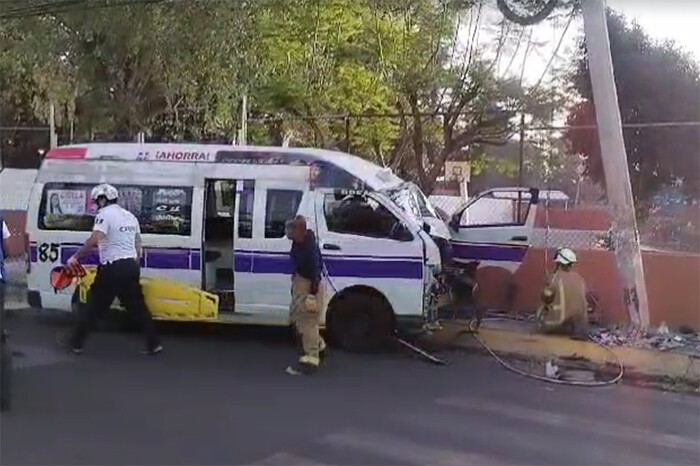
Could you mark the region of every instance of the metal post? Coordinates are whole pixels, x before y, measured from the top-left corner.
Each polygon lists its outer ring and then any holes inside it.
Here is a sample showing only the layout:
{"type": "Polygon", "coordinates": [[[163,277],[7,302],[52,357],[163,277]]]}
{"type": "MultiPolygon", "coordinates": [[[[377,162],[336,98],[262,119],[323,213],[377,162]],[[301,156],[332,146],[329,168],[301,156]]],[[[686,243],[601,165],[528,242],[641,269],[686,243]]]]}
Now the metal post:
{"type": "MultiPolygon", "coordinates": [[[[524,176],[523,172],[524,168],[524,155],[525,133],[525,115],[524,110],[521,114],[520,122],[520,126],[519,157],[518,180],[518,187],[523,187],[524,176]]],[[[517,217],[517,222],[520,224],[521,220],[522,191],[518,191],[517,217]]]]}
{"type": "Polygon", "coordinates": [[[585,36],[591,81],[596,112],[596,118],[604,171],[607,195],[613,210],[612,215],[613,231],[616,235],[615,253],[624,288],[624,300],[630,319],[642,327],[649,326],[649,315],[648,302],[632,192],[622,129],[607,27],[605,5],[603,0],[583,0],[582,5],[585,36]]]}

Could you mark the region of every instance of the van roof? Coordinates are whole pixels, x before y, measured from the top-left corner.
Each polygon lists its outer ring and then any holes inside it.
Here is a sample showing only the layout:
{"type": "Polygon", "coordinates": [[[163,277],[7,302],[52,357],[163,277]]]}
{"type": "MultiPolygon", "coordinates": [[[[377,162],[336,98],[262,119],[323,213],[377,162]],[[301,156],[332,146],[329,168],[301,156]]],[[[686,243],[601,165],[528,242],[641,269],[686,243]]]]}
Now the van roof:
{"type": "Polygon", "coordinates": [[[393,174],[390,169],[383,168],[359,157],[345,153],[314,148],[301,148],[204,144],[188,143],[88,143],[62,146],[49,150],[46,159],[71,161],[76,160],[151,161],[182,163],[218,163],[275,164],[279,165],[320,162],[325,162],[336,166],[368,184],[372,189],[381,189],[393,187],[403,182],[400,178],[393,174]]]}

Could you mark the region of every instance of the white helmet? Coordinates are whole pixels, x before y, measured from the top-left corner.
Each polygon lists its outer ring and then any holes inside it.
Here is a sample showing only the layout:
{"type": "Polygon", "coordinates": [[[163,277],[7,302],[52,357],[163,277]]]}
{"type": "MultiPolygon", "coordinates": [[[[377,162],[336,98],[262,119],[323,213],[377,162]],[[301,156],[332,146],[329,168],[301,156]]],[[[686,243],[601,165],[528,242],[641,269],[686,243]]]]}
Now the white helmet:
{"type": "Polygon", "coordinates": [[[91,196],[92,200],[96,201],[98,197],[103,196],[109,201],[114,201],[118,199],[118,190],[114,186],[104,183],[92,188],[91,196]]]}
{"type": "Polygon", "coordinates": [[[575,253],[571,249],[567,248],[561,248],[557,250],[554,261],[562,265],[571,265],[577,263],[577,257],[575,253]]]}

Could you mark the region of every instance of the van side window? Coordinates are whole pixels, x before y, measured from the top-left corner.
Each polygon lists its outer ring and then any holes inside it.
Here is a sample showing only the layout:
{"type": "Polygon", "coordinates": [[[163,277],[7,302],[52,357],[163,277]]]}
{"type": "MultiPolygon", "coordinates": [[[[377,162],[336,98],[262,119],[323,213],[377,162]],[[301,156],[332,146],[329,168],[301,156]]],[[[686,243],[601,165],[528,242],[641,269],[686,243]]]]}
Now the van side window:
{"type": "Polygon", "coordinates": [[[401,227],[401,222],[386,208],[374,200],[365,196],[355,194],[346,196],[327,194],[324,200],[324,212],[328,230],[337,233],[377,238],[391,238],[394,231],[401,227]]]}
{"type": "MultiPolygon", "coordinates": [[[[189,236],[191,232],[191,216],[192,188],[157,186],[123,186],[116,186],[119,192],[119,204],[134,214],[138,218],[143,234],[165,234],[183,236],[189,236]]],[[[39,212],[38,226],[40,230],[91,231],[97,209],[90,196],[93,184],[50,183],[45,185],[39,212]]]]}
{"type": "Polygon", "coordinates": [[[240,192],[239,207],[239,211],[238,238],[252,238],[253,228],[253,218],[254,196],[254,190],[244,187],[244,190],[240,192]]]}
{"type": "Polygon", "coordinates": [[[520,225],[524,224],[528,216],[531,205],[531,199],[528,193],[523,194],[519,201],[516,193],[508,193],[508,197],[499,197],[492,195],[486,195],[477,199],[462,212],[460,219],[460,227],[467,227],[494,226],[515,225],[520,225]]]}
{"type": "Polygon", "coordinates": [[[275,189],[267,191],[265,219],[265,238],[283,238],[285,235],[285,222],[296,215],[303,195],[302,191],[292,190],[278,190],[275,189]]]}

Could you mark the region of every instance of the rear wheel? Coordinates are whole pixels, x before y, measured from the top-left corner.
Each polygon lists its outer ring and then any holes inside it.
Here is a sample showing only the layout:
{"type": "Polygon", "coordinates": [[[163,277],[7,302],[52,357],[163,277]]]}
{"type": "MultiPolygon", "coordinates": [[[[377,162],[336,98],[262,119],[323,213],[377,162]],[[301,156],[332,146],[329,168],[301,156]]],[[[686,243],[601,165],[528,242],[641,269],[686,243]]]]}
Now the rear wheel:
{"type": "Polygon", "coordinates": [[[331,304],[327,320],[328,334],[331,343],[344,350],[352,352],[376,352],[385,349],[389,346],[394,329],[394,322],[393,313],[390,305],[382,296],[367,292],[358,291],[339,295],[331,304]]]}

